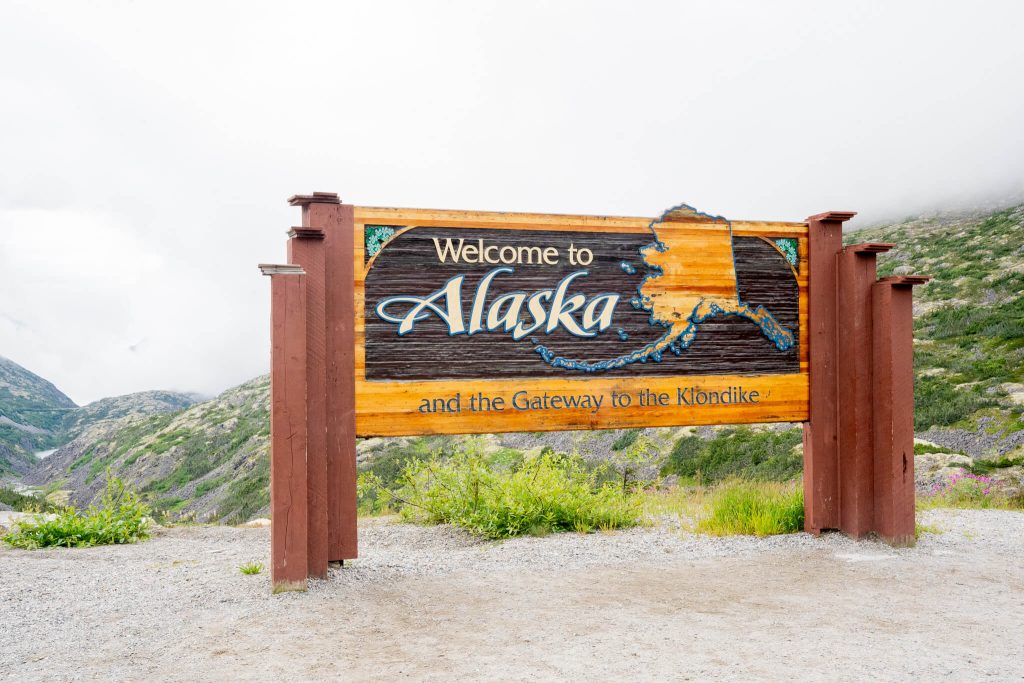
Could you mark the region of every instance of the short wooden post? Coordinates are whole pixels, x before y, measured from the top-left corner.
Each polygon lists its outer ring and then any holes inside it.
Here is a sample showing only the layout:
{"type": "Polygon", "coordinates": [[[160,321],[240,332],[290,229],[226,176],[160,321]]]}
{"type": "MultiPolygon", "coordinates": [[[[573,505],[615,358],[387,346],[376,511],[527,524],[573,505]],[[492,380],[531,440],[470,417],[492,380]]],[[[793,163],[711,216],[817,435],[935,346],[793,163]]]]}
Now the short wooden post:
{"type": "Polygon", "coordinates": [[[271,404],[271,576],[274,592],[306,590],[308,569],[307,549],[306,390],[306,295],[303,269],[294,265],[259,265],[263,274],[271,276],[272,319],[271,404]]]}
{"type": "Polygon", "coordinates": [[[866,243],[846,247],[838,258],[838,313],[841,317],[838,339],[838,387],[839,529],[855,538],[860,538],[873,531],[874,520],[873,497],[873,478],[872,317],[872,288],[876,280],[876,255],[890,250],[894,244],[866,243]]]}
{"type": "Polygon", "coordinates": [[[837,352],[838,327],[837,307],[837,258],[842,246],[842,224],[854,216],[854,212],[828,212],[808,217],[808,301],[810,412],[809,421],[804,424],[804,460],[805,530],[817,534],[824,529],[837,528],[839,524],[837,352]]]}
{"type": "Polygon", "coordinates": [[[893,545],[913,545],[915,538],[914,417],[912,286],[929,281],[927,276],[884,277],[872,286],[873,333],[874,455],[874,506],[875,528],[881,537],[893,545]]]}
{"type": "Polygon", "coordinates": [[[326,437],[328,516],[328,553],[330,561],[341,561],[358,557],[356,496],[355,407],[355,348],[354,249],[355,231],[353,206],[343,204],[336,193],[316,192],[311,195],[296,195],[289,199],[290,204],[302,207],[302,227],[320,230],[324,233],[326,353],[326,437]]]}
{"type": "Polygon", "coordinates": [[[297,227],[289,230],[288,262],[303,267],[307,302],[306,324],[307,354],[307,450],[308,550],[309,576],[323,578],[327,577],[329,553],[328,540],[328,462],[326,448],[326,363],[325,280],[324,234],[321,229],[297,227]]]}

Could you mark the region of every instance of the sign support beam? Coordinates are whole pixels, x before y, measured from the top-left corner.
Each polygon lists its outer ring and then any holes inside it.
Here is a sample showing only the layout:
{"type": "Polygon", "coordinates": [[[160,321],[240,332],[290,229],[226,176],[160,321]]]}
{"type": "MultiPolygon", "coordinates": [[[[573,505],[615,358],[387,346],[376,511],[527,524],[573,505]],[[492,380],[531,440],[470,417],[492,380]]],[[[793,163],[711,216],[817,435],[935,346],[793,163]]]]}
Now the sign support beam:
{"type": "Polygon", "coordinates": [[[808,217],[808,267],[809,369],[810,419],[804,425],[804,466],[805,530],[813,534],[840,527],[839,509],[838,372],[837,342],[838,336],[837,294],[838,290],[837,257],[842,247],[842,224],[854,216],[854,212],[828,212],[808,217]]]}
{"type": "Polygon", "coordinates": [[[308,526],[306,452],[307,447],[306,378],[307,363],[306,326],[307,303],[304,272],[301,267],[293,265],[260,265],[262,273],[271,277],[271,296],[272,304],[271,327],[272,358],[271,365],[271,576],[273,592],[306,591],[308,568],[307,530],[308,526]]]}

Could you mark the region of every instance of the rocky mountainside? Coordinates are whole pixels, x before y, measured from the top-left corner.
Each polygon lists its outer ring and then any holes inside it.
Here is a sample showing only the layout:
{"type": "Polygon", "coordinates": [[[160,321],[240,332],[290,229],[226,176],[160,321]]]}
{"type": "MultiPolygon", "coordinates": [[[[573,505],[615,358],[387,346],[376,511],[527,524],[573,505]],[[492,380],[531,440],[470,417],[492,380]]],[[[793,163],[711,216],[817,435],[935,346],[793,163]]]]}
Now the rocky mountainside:
{"type": "Polygon", "coordinates": [[[70,492],[72,503],[87,505],[103,487],[107,470],[126,480],[149,500],[156,510],[176,515],[189,512],[202,519],[229,520],[244,519],[267,504],[269,477],[268,447],[269,437],[269,377],[260,377],[224,393],[212,400],[180,410],[152,415],[131,415],[120,419],[104,420],[85,426],[76,437],[39,464],[24,480],[30,484],[57,486],[70,492]]]}
{"type": "Polygon", "coordinates": [[[158,390],[139,392],[113,397],[103,398],[64,414],[59,427],[65,441],[72,439],[80,434],[91,425],[104,420],[113,420],[129,417],[137,417],[177,411],[189,407],[197,402],[194,396],[176,392],[158,390]]]}
{"type": "MultiPolygon", "coordinates": [[[[101,399],[80,407],[51,383],[10,360],[0,357],[0,476],[19,477],[39,464],[34,452],[53,449],[68,442],[101,422],[176,411],[194,404],[197,400],[191,395],[166,391],[148,391],[101,399]]],[[[91,433],[102,433],[104,428],[99,427],[91,433]]]]}
{"type": "Polygon", "coordinates": [[[67,412],[78,407],[75,403],[48,381],[6,358],[0,356],[0,475],[22,473],[36,463],[35,452],[55,447],[60,444],[60,429],[62,420],[67,412]]]}
{"type": "Polygon", "coordinates": [[[846,243],[870,241],[897,243],[898,248],[879,258],[879,274],[931,274],[935,280],[915,289],[915,429],[926,439],[977,457],[1004,455],[1024,448],[1024,239],[1024,205],[993,212],[938,214],[848,233],[846,243]]]}

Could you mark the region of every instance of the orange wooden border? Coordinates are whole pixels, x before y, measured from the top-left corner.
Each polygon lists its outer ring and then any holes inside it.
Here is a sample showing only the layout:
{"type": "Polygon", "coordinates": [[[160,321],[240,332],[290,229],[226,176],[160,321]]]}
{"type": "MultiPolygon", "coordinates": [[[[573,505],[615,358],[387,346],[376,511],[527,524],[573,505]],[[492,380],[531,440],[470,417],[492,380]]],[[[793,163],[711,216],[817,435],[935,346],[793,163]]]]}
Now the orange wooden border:
{"type": "MultiPolygon", "coordinates": [[[[647,233],[654,218],[388,208],[355,206],[354,210],[353,255],[355,278],[355,357],[356,431],[359,436],[394,436],[415,434],[480,433],[507,431],[534,431],[761,422],[803,421],[808,419],[807,248],[808,225],[804,222],[731,221],[733,235],[798,239],[799,267],[795,275],[799,289],[800,373],[781,375],[690,376],[667,377],[661,376],[536,378],[511,381],[494,380],[368,381],[365,376],[365,277],[372,262],[365,261],[365,224],[422,227],[477,228],[590,232],[647,233]],[[437,414],[418,413],[419,401],[461,395],[465,401],[474,391],[510,400],[515,391],[588,393],[604,396],[602,408],[596,414],[583,410],[514,411],[437,414]],[[643,388],[676,396],[676,389],[698,386],[710,391],[735,386],[759,392],[761,403],[754,405],[652,408],[638,408],[635,401],[630,409],[608,409],[611,391],[635,393],[643,388]]],[[[697,231],[711,228],[697,219],[685,227],[697,231]]]]}

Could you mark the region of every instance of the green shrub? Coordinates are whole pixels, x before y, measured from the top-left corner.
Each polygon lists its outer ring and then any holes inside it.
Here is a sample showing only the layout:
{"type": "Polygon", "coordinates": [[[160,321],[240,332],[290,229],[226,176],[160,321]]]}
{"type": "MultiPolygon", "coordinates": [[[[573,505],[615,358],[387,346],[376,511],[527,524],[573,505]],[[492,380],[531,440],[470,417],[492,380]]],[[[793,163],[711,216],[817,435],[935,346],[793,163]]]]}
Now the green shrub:
{"type": "Polygon", "coordinates": [[[243,523],[252,517],[255,512],[269,505],[269,457],[265,455],[260,455],[250,470],[233,481],[228,485],[226,494],[220,505],[220,514],[230,524],[236,524],[243,523]]]}
{"type": "Polygon", "coordinates": [[[630,429],[622,432],[612,444],[610,448],[614,451],[620,451],[626,449],[636,441],[642,430],[638,429],[630,429]]]}
{"type": "Polygon", "coordinates": [[[930,444],[914,443],[914,451],[915,455],[935,453],[947,453],[962,454],[961,452],[956,450],[939,446],[934,446],[930,444]]]}
{"type": "Polygon", "coordinates": [[[934,426],[950,425],[970,416],[982,408],[996,405],[996,401],[984,395],[980,386],[958,388],[946,379],[934,377],[918,377],[915,381],[915,430],[922,431],[934,426]]]}
{"type": "Polygon", "coordinates": [[[751,535],[762,536],[791,533],[802,530],[804,522],[804,504],[802,487],[798,484],[784,484],[764,482],[727,481],[711,492],[710,514],[698,522],[697,531],[713,535],[751,535]]]}
{"type": "Polygon", "coordinates": [[[65,547],[85,547],[98,545],[132,543],[148,537],[147,529],[149,509],[119,478],[109,478],[99,505],[93,505],[83,512],[78,512],[74,507],[67,507],[60,510],[53,519],[38,515],[30,519],[15,522],[14,529],[2,537],[4,541],[14,547],[28,549],[60,546],[65,547]]]}
{"type": "Polygon", "coordinates": [[[435,457],[427,461],[415,460],[408,464],[401,479],[402,487],[393,495],[405,519],[424,523],[449,523],[490,538],[505,538],[525,534],[540,534],[559,531],[587,532],[634,526],[640,522],[643,505],[638,495],[623,492],[612,484],[597,484],[599,472],[587,469],[581,458],[548,453],[525,461],[513,468],[502,468],[489,463],[480,455],[456,454],[444,462],[435,457]]]}
{"type": "Polygon", "coordinates": [[[662,475],[674,474],[686,478],[699,478],[703,483],[710,484],[733,477],[755,480],[786,481],[799,476],[802,471],[802,455],[794,448],[802,442],[802,432],[798,428],[782,432],[768,431],[755,431],[747,426],[723,430],[712,439],[703,439],[697,436],[683,436],[675,445],[662,469],[662,475]]]}
{"type": "Polygon", "coordinates": [[[53,507],[41,493],[37,493],[28,495],[20,493],[8,488],[0,487],[0,502],[8,506],[16,511],[25,512],[45,512],[50,511],[53,507]]]}
{"type": "Polygon", "coordinates": [[[240,572],[246,575],[255,575],[259,574],[263,571],[264,567],[263,563],[252,562],[239,566],[240,572]]]}

